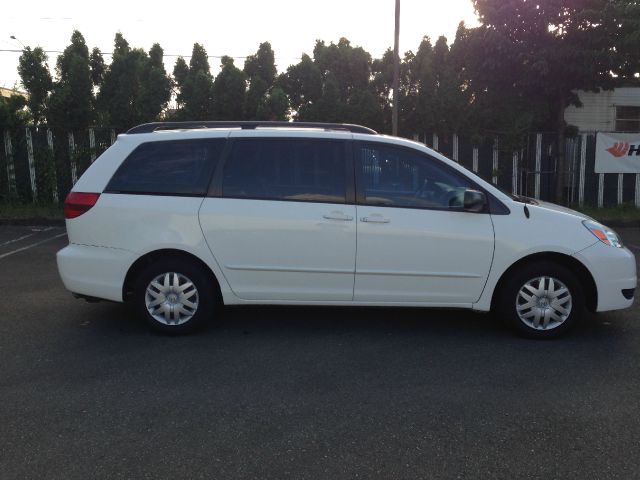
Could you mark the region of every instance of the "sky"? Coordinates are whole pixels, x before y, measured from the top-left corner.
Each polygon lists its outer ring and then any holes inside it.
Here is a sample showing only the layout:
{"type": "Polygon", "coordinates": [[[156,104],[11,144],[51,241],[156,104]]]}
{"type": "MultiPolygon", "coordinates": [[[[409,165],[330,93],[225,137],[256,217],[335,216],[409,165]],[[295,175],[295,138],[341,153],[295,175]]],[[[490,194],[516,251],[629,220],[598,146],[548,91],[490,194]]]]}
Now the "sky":
{"type": "MultiPolygon", "coordinates": [[[[83,34],[90,49],[96,46],[104,52],[112,52],[114,34],[120,31],[131,46],[149,49],[156,41],[164,48],[166,70],[171,73],[177,55],[190,55],[194,41],[203,44],[210,56],[234,56],[236,65],[242,68],[245,56],[255,53],[261,41],[269,41],[274,49],[278,71],[282,71],[299,60],[302,52],[311,55],[316,39],[337,42],[341,36],[348,38],[354,46],[361,46],[377,59],[393,44],[395,0],[324,0],[311,2],[307,0],[244,0],[198,2],[111,0],[107,2],[31,0],[27,3],[13,1],[4,3],[0,11],[0,49],[22,49],[21,43],[32,47],[40,46],[47,50],[62,50],[68,45],[73,30],[78,29],[83,34]]],[[[459,21],[473,27],[477,22],[470,0],[401,0],[401,22],[400,51],[416,50],[423,36],[428,35],[434,42],[441,34],[453,41],[459,21]]],[[[0,51],[0,86],[11,88],[20,80],[17,71],[19,53],[0,51]]],[[[219,58],[210,58],[214,75],[219,69],[219,58]]],[[[53,70],[56,54],[50,53],[49,64],[53,70]]],[[[105,62],[110,63],[110,57],[105,56],[105,62]]]]}

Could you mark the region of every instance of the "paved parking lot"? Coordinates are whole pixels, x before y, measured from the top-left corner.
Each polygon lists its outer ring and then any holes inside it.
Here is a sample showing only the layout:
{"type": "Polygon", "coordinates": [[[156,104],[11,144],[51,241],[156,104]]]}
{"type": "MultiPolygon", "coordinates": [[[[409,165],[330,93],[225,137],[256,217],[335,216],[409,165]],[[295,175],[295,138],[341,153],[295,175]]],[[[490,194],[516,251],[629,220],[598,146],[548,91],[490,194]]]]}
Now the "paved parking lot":
{"type": "MultiPolygon", "coordinates": [[[[591,316],[570,336],[558,341],[541,342],[516,338],[492,316],[467,312],[349,308],[229,308],[215,326],[197,335],[173,338],[150,333],[126,306],[108,303],[90,304],[74,299],[64,290],[55,267],[55,252],[67,242],[63,227],[0,227],[0,478],[110,478],[328,478],[639,478],[640,470],[640,308],[591,316]]],[[[640,251],[640,230],[619,230],[638,255],[640,251]]]]}

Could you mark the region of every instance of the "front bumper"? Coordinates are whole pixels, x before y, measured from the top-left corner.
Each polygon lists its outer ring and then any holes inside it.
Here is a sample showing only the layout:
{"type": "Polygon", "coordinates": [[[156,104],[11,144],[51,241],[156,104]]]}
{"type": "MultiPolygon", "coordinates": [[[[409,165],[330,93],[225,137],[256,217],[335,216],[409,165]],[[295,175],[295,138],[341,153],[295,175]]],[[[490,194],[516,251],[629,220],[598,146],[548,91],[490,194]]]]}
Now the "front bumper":
{"type": "Polygon", "coordinates": [[[596,284],[598,298],[596,311],[600,312],[628,308],[633,304],[634,298],[626,298],[622,291],[636,288],[637,282],[636,261],[634,255],[626,248],[615,248],[597,241],[597,243],[575,254],[575,258],[582,262],[590,271],[596,284]]]}

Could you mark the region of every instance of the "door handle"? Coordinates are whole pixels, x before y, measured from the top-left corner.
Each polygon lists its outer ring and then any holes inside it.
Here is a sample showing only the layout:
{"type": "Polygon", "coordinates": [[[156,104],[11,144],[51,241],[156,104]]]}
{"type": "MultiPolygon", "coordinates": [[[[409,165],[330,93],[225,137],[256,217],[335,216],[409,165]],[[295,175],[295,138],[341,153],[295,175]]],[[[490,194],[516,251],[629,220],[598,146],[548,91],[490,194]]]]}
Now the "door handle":
{"type": "Polygon", "coordinates": [[[359,219],[363,222],[372,223],[390,223],[390,219],[384,217],[380,215],[375,215],[374,213],[374,215],[367,217],[362,217],[359,219]]]}
{"type": "Polygon", "coordinates": [[[347,215],[342,212],[336,211],[335,211],[328,214],[323,215],[324,220],[325,219],[332,220],[349,221],[353,221],[353,217],[349,215],[347,215]]]}

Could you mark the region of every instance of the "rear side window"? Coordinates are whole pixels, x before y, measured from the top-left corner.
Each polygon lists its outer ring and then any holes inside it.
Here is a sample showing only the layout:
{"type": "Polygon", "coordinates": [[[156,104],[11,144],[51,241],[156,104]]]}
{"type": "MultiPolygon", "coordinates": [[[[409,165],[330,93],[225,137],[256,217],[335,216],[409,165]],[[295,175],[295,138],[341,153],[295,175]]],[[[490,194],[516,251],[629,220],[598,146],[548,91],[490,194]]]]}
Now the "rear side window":
{"type": "Polygon", "coordinates": [[[223,182],[223,197],[337,203],[345,203],[346,191],[346,172],[345,153],[347,146],[346,142],[334,140],[296,139],[244,139],[235,141],[229,160],[225,163],[223,182]]]}
{"type": "Polygon", "coordinates": [[[105,191],[111,193],[154,194],[175,195],[189,195],[204,196],[207,190],[209,182],[224,146],[225,139],[200,139],[196,140],[161,141],[144,143],[140,145],[127,157],[111,179],[105,191]]]}

